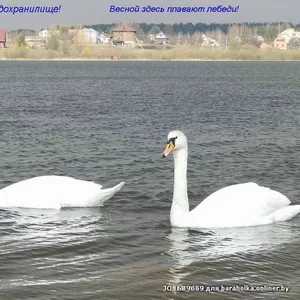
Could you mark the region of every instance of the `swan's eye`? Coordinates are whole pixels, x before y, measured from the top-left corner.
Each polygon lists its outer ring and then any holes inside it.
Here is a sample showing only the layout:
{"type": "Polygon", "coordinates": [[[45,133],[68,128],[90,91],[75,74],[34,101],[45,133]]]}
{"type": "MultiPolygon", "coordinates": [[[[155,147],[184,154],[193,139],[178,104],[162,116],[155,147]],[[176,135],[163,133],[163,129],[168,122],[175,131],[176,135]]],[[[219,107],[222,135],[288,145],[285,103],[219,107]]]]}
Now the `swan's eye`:
{"type": "Polygon", "coordinates": [[[176,137],[172,138],[170,138],[167,142],[168,144],[172,142],[175,147],[175,140],[178,138],[176,137]]]}

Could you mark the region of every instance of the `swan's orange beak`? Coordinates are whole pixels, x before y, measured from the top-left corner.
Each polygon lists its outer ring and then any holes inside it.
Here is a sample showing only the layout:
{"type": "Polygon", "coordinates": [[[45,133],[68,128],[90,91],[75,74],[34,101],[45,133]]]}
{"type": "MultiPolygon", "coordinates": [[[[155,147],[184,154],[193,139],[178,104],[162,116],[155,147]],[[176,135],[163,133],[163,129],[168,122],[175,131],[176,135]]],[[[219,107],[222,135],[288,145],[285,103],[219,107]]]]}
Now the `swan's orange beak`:
{"type": "Polygon", "coordinates": [[[175,146],[173,142],[171,140],[167,145],[163,153],[162,152],[162,157],[166,157],[171,153],[175,146]]]}

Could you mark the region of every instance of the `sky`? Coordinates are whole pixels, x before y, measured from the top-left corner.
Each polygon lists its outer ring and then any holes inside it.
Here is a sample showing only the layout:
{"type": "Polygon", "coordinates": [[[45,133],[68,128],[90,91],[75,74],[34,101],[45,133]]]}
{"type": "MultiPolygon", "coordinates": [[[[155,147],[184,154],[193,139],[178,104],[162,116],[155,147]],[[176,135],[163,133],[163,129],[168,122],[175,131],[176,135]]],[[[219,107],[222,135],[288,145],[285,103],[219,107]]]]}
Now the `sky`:
{"type": "Polygon", "coordinates": [[[231,23],[254,22],[291,22],[295,24],[300,23],[300,0],[171,0],[115,0],[111,1],[107,0],[25,0],[1,0],[0,5],[7,6],[57,6],[61,5],[61,11],[58,13],[16,13],[16,14],[0,12],[0,28],[6,28],[7,30],[20,29],[31,29],[38,30],[55,24],[74,25],[90,25],[104,23],[108,24],[120,21],[128,21],[152,23],[185,23],[190,22],[195,23],[199,22],[206,23],[231,23]],[[156,7],[164,7],[166,11],[168,6],[187,7],[197,7],[202,6],[206,7],[219,5],[236,7],[239,6],[238,12],[154,12],[147,13],[143,12],[133,12],[122,13],[110,12],[110,5],[131,7],[137,5],[141,8],[150,5],[156,7]]]}

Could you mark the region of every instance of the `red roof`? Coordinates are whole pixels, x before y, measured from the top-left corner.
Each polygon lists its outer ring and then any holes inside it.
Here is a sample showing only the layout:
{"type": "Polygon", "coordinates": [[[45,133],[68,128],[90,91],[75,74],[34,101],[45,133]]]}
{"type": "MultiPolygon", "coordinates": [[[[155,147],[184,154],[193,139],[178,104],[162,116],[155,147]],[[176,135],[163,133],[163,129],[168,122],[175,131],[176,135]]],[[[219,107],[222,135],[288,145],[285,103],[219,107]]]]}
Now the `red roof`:
{"type": "Polygon", "coordinates": [[[2,41],[6,41],[6,33],[5,29],[0,29],[0,39],[1,43],[2,41]]]}

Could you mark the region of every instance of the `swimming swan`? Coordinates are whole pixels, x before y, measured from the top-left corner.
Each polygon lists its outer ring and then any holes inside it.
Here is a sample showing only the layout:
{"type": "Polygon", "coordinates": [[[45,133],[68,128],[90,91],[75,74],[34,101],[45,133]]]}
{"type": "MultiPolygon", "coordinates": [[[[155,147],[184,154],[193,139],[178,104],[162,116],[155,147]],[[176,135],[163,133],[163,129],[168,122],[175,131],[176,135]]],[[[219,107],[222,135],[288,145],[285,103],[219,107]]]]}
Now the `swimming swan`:
{"type": "Polygon", "coordinates": [[[110,198],[121,189],[125,182],[122,182],[112,188],[102,189],[102,186],[93,182],[78,180],[70,177],[49,175],[51,176],[42,176],[36,177],[15,183],[0,190],[0,207],[15,207],[28,208],[51,209],[59,209],[65,207],[87,207],[102,206],[104,202],[110,198]]]}
{"type": "Polygon", "coordinates": [[[188,146],[186,136],[179,130],[169,132],[167,146],[161,156],[165,157],[173,151],[174,159],[174,189],[170,217],[171,225],[177,227],[211,228],[216,227],[229,227],[252,226],[263,225],[291,219],[300,212],[300,205],[290,205],[290,200],[282,194],[278,192],[251,182],[247,183],[232,185],[221,189],[215,192],[202,201],[197,207],[190,211],[187,190],[187,166],[188,146]]]}

